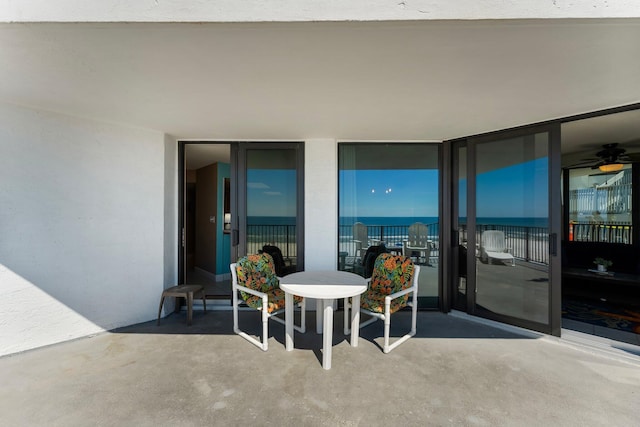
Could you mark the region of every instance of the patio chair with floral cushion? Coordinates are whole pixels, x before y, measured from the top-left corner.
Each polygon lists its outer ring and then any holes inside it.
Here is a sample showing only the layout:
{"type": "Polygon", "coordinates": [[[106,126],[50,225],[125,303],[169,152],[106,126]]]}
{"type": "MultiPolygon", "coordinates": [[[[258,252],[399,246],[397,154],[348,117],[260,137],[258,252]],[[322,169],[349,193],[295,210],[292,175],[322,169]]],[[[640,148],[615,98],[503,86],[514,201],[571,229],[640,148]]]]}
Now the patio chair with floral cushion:
{"type": "MultiPolygon", "coordinates": [[[[266,253],[252,255],[248,255],[231,264],[233,304],[233,331],[266,352],[268,348],[268,320],[272,319],[280,323],[285,324],[284,320],[276,316],[284,311],[285,305],[285,293],[279,287],[279,278],[275,272],[274,262],[271,256],[266,253]],[[240,330],[238,324],[238,306],[243,302],[249,307],[262,311],[262,341],[240,330]],[[239,302],[238,293],[243,300],[239,302]]],[[[293,301],[298,304],[301,310],[300,326],[294,326],[295,330],[305,333],[305,302],[303,298],[295,296],[293,301]]]]}
{"type": "Polygon", "coordinates": [[[387,253],[381,253],[375,261],[372,277],[368,281],[368,289],[361,297],[361,313],[371,316],[368,320],[360,323],[361,328],[366,326],[380,319],[384,321],[384,344],[383,349],[384,353],[388,353],[399,345],[415,335],[417,320],[417,304],[418,282],[420,267],[414,264],[409,257],[387,253]],[[407,306],[412,306],[412,318],[411,329],[409,333],[397,339],[394,343],[390,345],[390,329],[391,315],[407,306]]]}

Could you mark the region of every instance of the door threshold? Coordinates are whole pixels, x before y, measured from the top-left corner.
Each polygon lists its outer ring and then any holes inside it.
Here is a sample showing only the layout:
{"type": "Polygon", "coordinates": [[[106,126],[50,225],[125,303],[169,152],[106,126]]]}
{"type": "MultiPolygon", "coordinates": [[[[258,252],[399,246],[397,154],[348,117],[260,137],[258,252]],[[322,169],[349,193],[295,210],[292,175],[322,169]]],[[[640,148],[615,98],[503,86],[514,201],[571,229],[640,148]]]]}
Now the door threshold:
{"type": "Polygon", "coordinates": [[[456,317],[501,329],[533,338],[543,339],[560,344],[567,345],[580,350],[621,361],[640,365],[640,346],[588,334],[567,329],[561,329],[561,337],[558,337],[487,319],[456,310],[452,310],[448,314],[456,317]]]}
{"type": "Polygon", "coordinates": [[[563,328],[561,331],[561,336],[560,341],[567,344],[581,348],[581,349],[606,355],[616,359],[623,360],[637,364],[640,364],[640,345],[636,345],[620,341],[563,328]]]}

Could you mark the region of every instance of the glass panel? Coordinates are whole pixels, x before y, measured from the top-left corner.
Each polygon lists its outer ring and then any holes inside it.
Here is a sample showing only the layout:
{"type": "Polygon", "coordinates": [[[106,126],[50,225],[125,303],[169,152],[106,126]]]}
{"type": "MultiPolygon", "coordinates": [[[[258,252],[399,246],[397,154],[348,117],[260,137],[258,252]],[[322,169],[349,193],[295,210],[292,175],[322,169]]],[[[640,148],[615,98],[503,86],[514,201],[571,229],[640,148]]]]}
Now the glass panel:
{"type": "Polygon", "coordinates": [[[274,258],[278,275],[284,275],[296,270],[297,261],[296,256],[296,227],[297,187],[296,152],[292,149],[272,149],[256,150],[247,150],[247,186],[246,190],[247,198],[246,204],[247,208],[246,253],[251,254],[264,250],[269,252],[274,258]],[[278,248],[281,255],[281,260],[277,250],[272,247],[278,248]],[[272,248],[264,248],[266,244],[272,248]]]}
{"type": "Polygon", "coordinates": [[[424,307],[437,307],[438,302],[439,236],[439,172],[438,167],[439,145],[433,144],[339,144],[339,269],[354,272],[366,276],[370,274],[366,260],[367,248],[384,244],[387,251],[406,255],[422,266],[419,281],[420,304],[424,307]],[[416,231],[419,239],[410,244],[410,232],[416,231]]]}
{"type": "Polygon", "coordinates": [[[606,242],[632,244],[632,170],[631,165],[625,165],[621,170],[613,172],[602,172],[597,169],[587,168],[572,169],[569,173],[569,241],[606,242]]]}
{"type": "Polygon", "coordinates": [[[548,230],[549,224],[548,211],[548,133],[539,134],[478,144],[476,148],[476,232],[477,250],[476,307],[495,314],[545,324],[549,324],[549,277],[548,230]]]}

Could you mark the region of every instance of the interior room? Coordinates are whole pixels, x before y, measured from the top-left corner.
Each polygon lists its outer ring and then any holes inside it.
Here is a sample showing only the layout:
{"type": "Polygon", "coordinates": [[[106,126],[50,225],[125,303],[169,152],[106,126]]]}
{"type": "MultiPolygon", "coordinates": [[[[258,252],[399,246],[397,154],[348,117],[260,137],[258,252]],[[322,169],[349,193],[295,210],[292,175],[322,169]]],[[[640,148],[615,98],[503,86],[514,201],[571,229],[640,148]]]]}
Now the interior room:
{"type": "Polygon", "coordinates": [[[640,281],[640,257],[638,237],[638,177],[640,157],[640,109],[567,122],[562,125],[563,207],[563,261],[562,302],[563,328],[630,343],[637,344],[640,331],[640,299],[638,289],[640,281]]]}
{"type": "Polygon", "coordinates": [[[185,144],[184,157],[184,224],[184,283],[204,285],[207,300],[221,300],[225,302],[230,300],[231,292],[229,266],[230,250],[230,168],[229,164],[230,152],[230,144],[208,143],[198,143],[194,142],[185,144]]]}

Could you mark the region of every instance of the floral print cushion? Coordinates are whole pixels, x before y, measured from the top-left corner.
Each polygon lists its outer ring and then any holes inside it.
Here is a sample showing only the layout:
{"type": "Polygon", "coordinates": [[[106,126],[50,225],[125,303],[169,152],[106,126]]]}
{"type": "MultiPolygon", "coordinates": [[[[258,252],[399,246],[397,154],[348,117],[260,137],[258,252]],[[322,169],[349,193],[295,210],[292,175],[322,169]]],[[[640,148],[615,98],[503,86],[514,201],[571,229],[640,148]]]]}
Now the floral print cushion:
{"type": "MultiPolygon", "coordinates": [[[[410,258],[398,255],[394,255],[387,253],[383,253],[376,259],[372,276],[369,288],[361,297],[361,306],[366,309],[375,312],[384,313],[384,297],[412,286],[414,269],[414,265],[410,258]]],[[[391,300],[391,313],[395,312],[406,306],[408,301],[408,294],[391,300]]]]}
{"type": "MultiPolygon", "coordinates": [[[[274,289],[267,292],[266,293],[268,297],[268,302],[267,311],[270,313],[285,308],[285,292],[279,289],[274,289]]],[[[262,309],[262,298],[254,295],[248,294],[244,294],[243,298],[248,306],[257,309],[262,309]]]]}
{"type": "MultiPolygon", "coordinates": [[[[285,293],[279,289],[279,280],[276,275],[274,262],[271,256],[265,252],[261,254],[249,255],[242,258],[237,262],[236,269],[238,285],[262,292],[268,294],[268,313],[284,308],[285,304],[285,293]]],[[[245,292],[240,291],[241,296],[248,306],[258,309],[262,309],[262,298],[245,292]]],[[[294,301],[299,302],[303,298],[295,296],[294,301]]]]}

